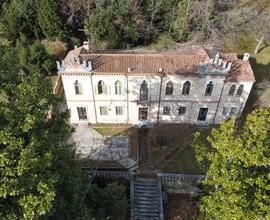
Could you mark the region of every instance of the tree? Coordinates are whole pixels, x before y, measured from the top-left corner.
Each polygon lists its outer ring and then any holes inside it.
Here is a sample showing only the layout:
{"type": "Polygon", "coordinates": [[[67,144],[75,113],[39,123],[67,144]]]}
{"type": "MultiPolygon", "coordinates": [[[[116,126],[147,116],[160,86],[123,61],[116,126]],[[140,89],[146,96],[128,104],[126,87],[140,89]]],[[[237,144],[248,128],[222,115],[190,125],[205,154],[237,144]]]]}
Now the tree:
{"type": "Polygon", "coordinates": [[[20,33],[20,37],[17,43],[16,47],[18,51],[18,55],[19,63],[22,69],[29,72],[29,68],[30,68],[30,70],[33,65],[44,75],[50,75],[52,71],[55,67],[55,65],[51,58],[49,56],[44,46],[38,41],[34,41],[33,43],[27,39],[25,35],[21,34],[20,33]]]}
{"type": "Polygon", "coordinates": [[[235,118],[221,124],[219,128],[213,129],[207,140],[208,148],[200,140],[199,134],[196,134],[194,145],[197,154],[197,158],[200,162],[205,159],[209,161],[210,165],[206,172],[206,176],[204,183],[207,193],[201,200],[200,205],[200,209],[206,218],[215,219],[268,219],[270,216],[270,186],[270,139],[269,135],[270,127],[270,107],[257,109],[248,116],[246,121],[243,126],[239,126],[235,125],[235,118]]]}
{"type": "Polygon", "coordinates": [[[41,29],[43,34],[48,38],[58,37],[61,38],[65,38],[67,34],[66,26],[64,25],[58,12],[59,6],[59,1],[51,0],[39,0],[37,4],[37,15],[38,23],[41,29]]]}
{"type": "Polygon", "coordinates": [[[124,45],[131,43],[131,44],[137,41],[139,37],[139,35],[136,29],[132,19],[131,11],[127,4],[125,0],[116,0],[111,3],[108,7],[101,5],[97,5],[97,9],[92,13],[85,19],[85,28],[90,31],[90,38],[93,43],[99,46],[102,46],[106,48],[118,48],[124,45]]]}
{"type": "Polygon", "coordinates": [[[21,32],[30,37],[38,37],[40,34],[40,30],[38,25],[36,21],[37,19],[37,8],[36,1],[34,0],[12,0],[9,4],[7,0],[7,2],[3,4],[3,13],[2,17],[0,21],[2,34],[10,40],[14,41],[15,40],[19,37],[20,32],[21,32]]]}
{"type": "Polygon", "coordinates": [[[0,174],[1,178],[0,191],[0,199],[1,203],[0,210],[0,215],[1,219],[37,219],[41,216],[45,215],[52,207],[55,196],[54,188],[57,181],[57,175],[51,169],[53,158],[52,148],[56,147],[55,140],[47,129],[47,123],[45,119],[45,113],[53,102],[53,96],[50,90],[50,83],[40,77],[40,74],[33,68],[30,75],[19,75],[19,65],[16,65],[17,58],[15,50],[0,47],[0,58],[1,68],[0,72],[1,86],[1,93],[6,95],[6,101],[0,102],[1,115],[0,134],[0,174]],[[10,62],[8,65],[6,61],[10,62]],[[4,67],[11,67],[7,69],[4,67]]]}
{"type": "Polygon", "coordinates": [[[177,41],[181,41],[186,40],[186,39],[188,35],[188,16],[190,9],[192,6],[193,0],[183,0],[179,2],[178,7],[178,14],[174,22],[173,23],[173,28],[174,34],[173,32],[174,37],[177,41]]]}

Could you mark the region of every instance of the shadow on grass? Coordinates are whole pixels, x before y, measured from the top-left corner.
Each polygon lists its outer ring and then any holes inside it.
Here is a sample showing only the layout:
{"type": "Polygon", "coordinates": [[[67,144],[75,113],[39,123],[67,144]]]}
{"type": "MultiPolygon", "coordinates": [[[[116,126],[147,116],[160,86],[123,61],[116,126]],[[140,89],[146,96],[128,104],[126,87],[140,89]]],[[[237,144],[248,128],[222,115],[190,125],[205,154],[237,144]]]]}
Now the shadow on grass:
{"type": "MultiPolygon", "coordinates": [[[[270,81],[270,61],[266,64],[258,63],[257,59],[253,57],[249,59],[255,76],[256,81],[254,84],[250,94],[247,101],[246,106],[244,110],[243,116],[245,117],[246,115],[257,108],[261,107],[259,100],[262,94],[267,88],[263,88],[259,85],[265,81],[270,81]]],[[[269,98],[269,105],[270,103],[270,96],[269,98]]],[[[270,53],[269,56],[270,58],[270,53]]]]}

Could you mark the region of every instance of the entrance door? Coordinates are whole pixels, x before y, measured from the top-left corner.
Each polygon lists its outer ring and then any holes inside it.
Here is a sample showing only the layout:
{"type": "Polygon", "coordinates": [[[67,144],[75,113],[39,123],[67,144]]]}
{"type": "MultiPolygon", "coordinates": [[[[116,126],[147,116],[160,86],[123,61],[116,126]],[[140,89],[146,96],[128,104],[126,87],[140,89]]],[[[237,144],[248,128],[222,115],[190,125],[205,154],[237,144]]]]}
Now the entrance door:
{"type": "Polygon", "coordinates": [[[79,120],[87,120],[87,115],[86,108],[84,107],[77,107],[78,114],[79,120]]]}
{"type": "Polygon", "coordinates": [[[206,119],[207,114],[208,110],[208,108],[200,108],[198,116],[198,119],[196,120],[201,121],[205,121],[206,119]]]}
{"type": "Polygon", "coordinates": [[[148,110],[148,108],[146,107],[143,107],[139,108],[139,121],[142,121],[147,120],[148,110]]]}

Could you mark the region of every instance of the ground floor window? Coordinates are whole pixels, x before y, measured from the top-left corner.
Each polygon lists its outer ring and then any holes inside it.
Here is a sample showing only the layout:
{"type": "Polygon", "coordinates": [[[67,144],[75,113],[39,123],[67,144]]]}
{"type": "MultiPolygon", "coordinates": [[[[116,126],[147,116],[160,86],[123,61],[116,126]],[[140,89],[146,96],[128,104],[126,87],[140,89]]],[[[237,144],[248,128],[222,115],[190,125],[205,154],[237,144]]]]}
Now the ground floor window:
{"type": "Polygon", "coordinates": [[[186,107],[180,107],[176,110],[178,110],[178,115],[184,115],[186,112],[186,107]]]}
{"type": "Polygon", "coordinates": [[[201,121],[205,121],[206,119],[207,114],[208,112],[208,108],[200,108],[198,116],[198,119],[196,120],[201,121]]]}
{"type": "Polygon", "coordinates": [[[121,106],[116,106],[115,108],[116,112],[116,115],[123,115],[123,107],[121,106]]]}
{"type": "Polygon", "coordinates": [[[146,107],[143,107],[139,108],[139,119],[140,121],[147,120],[148,110],[148,108],[146,107]]]}
{"type": "Polygon", "coordinates": [[[101,106],[100,109],[100,115],[108,115],[108,111],[107,107],[103,106],[101,106]]]}
{"type": "Polygon", "coordinates": [[[87,120],[87,112],[85,107],[77,107],[77,109],[79,120],[87,120]]]}
{"type": "Polygon", "coordinates": [[[163,115],[170,115],[171,111],[171,107],[167,106],[166,106],[164,107],[163,108],[163,115]]]}
{"type": "Polygon", "coordinates": [[[235,116],[237,108],[235,107],[224,107],[222,113],[223,116],[228,116],[226,117],[231,116],[235,116]]]}

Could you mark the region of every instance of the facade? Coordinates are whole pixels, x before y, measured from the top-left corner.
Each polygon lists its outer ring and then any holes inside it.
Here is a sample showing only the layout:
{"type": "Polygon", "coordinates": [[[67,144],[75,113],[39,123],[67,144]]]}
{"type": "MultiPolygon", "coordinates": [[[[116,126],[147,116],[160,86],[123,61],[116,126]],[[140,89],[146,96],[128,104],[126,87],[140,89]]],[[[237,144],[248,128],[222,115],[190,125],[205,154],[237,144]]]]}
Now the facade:
{"type": "Polygon", "coordinates": [[[234,54],[225,54],[221,57],[218,53],[212,58],[204,48],[194,48],[176,53],[115,53],[104,53],[90,52],[86,42],[83,46],[70,51],[64,60],[57,62],[58,73],[61,77],[68,107],[71,113],[71,123],[78,123],[83,120],[92,123],[127,123],[131,124],[166,123],[218,124],[227,119],[232,115],[237,116],[241,115],[255,79],[246,53],[242,61],[234,54]]]}

